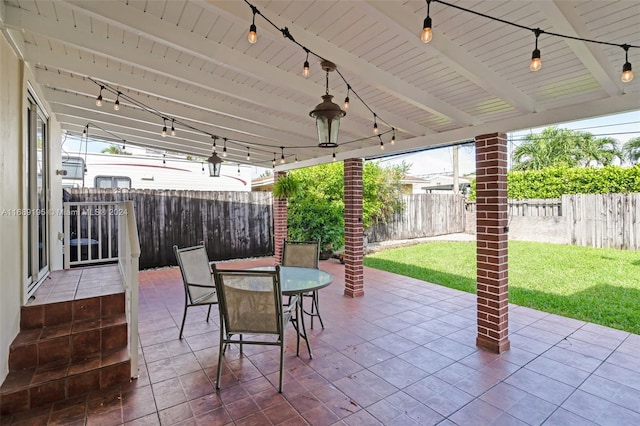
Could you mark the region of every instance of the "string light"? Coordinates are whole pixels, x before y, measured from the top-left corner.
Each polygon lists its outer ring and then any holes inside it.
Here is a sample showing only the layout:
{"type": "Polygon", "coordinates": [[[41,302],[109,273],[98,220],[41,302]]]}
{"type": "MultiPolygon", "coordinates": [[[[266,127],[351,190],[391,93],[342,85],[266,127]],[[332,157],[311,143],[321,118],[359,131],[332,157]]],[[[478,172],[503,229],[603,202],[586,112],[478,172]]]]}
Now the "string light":
{"type": "Polygon", "coordinates": [[[205,163],[201,162],[201,168],[203,174],[205,171],[204,164],[205,163]]]}
{"type": "Polygon", "coordinates": [[[113,106],[113,108],[115,111],[119,111],[120,107],[119,96],[120,98],[120,92],[118,92],[117,95],[115,102],[113,106]]]}
{"type": "Polygon", "coordinates": [[[630,46],[626,44],[625,44],[621,46],[624,49],[625,53],[625,62],[622,69],[621,81],[624,83],[627,83],[633,80],[633,75],[631,63],[628,60],[628,50],[630,46]]]}
{"type": "Polygon", "coordinates": [[[384,148],[384,143],[382,139],[381,135],[378,135],[380,142],[380,149],[383,150],[384,150],[385,146],[384,148]]]}
{"type": "Polygon", "coordinates": [[[123,140],[122,150],[124,151],[126,148],[126,140],[123,140]]]}
{"type": "Polygon", "coordinates": [[[335,163],[336,159],[336,153],[334,149],[332,156],[332,161],[334,161],[335,163]]]}
{"type": "Polygon", "coordinates": [[[432,39],[433,35],[432,30],[432,20],[430,16],[430,6],[431,0],[426,0],[427,4],[427,16],[424,21],[423,28],[421,35],[421,39],[423,43],[429,43],[432,39]]]}
{"type": "Polygon", "coordinates": [[[435,2],[466,12],[508,25],[534,32],[536,39],[536,43],[530,64],[530,71],[537,71],[542,67],[540,51],[537,44],[539,35],[544,33],[548,36],[552,36],[584,42],[619,47],[625,50],[625,62],[622,70],[621,81],[625,83],[629,82],[633,79],[633,75],[630,62],[628,60],[628,48],[640,48],[638,45],[621,44],[567,35],[548,31],[544,31],[538,28],[532,28],[519,24],[471,10],[455,4],[449,3],[443,0],[427,0],[427,17],[424,22],[423,31],[421,38],[424,42],[428,42],[431,38],[431,19],[429,15],[429,6],[431,1],[435,2]],[[426,36],[425,32],[429,32],[428,40],[424,40],[426,36]]]}
{"type": "Polygon", "coordinates": [[[100,86],[100,92],[97,98],[96,99],[95,104],[96,102],[96,106],[100,107],[103,105],[103,101],[102,92],[104,88],[104,86],[100,86]]]}
{"type": "Polygon", "coordinates": [[[223,138],[224,144],[223,148],[223,152],[222,156],[225,157],[227,157],[227,137],[223,138]]]}
{"type": "Polygon", "coordinates": [[[276,161],[276,154],[274,151],[273,155],[272,166],[275,167],[276,161]]]}
{"type": "Polygon", "coordinates": [[[280,164],[284,164],[285,163],[284,148],[285,147],[280,147],[281,151],[281,153],[280,164]]]}
{"type": "Polygon", "coordinates": [[[166,137],[167,133],[166,118],[163,117],[164,124],[161,133],[162,137],[166,137]]]}
{"type": "Polygon", "coordinates": [[[535,48],[532,54],[532,58],[530,64],[530,70],[534,72],[539,70],[542,67],[540,50],[538,48],[538,41],[539,35],[543,32],[538,27],[534,30],[535,38],[535,48]]]}
{"type": "Polygon", "coordinates": [[[172,119],[171,132],[171,136],[176,136],[176,131],[174,125],[175,119],[172,119]]]}
{"type": "Polygon", "coordinates": [[[253,19],[249,29],[248,38],[249,43],[254,44],[256,43],[258,38],[257,35],[257,28],[255,24],[255,19],[257,12],[258,14],[258,10],[255,6],[251,5],[250,7],[251,7],[253,14],[253,19]]]}
{"type": "Polygon", "coordinates": [[[166,155],[167,154],[163,153],[163,161],[162,159],[163,165],[166,165],[166,161],[165,157],[166,155]]]}
{"type": "Polygon", "coordinates": [[[350,85],[347,85],[347,94],[344,101],[344,109],[347,110],[348,110],[349,106],[349,94],[351,90],[351,89],[350,85]]]}
{"type": "Polygon", "coordinates": [[[298,160],[297,153],[294,158],[295,163],[298,163],[298,160]]]}
{"type": "Polygon", "coordinates": [[[375,113],[373,114],[374,118],[373,133],[377,135],[378,135],[379,131],[378,128],[377,119],[377,115],[375,113]]]}
{"type": "Polygon", "coordinates": [[[391,145],[394,145],[395,143],[395,128],[392,128],[392,132],[391,145]]]}
{"type": "Polygon", "coordinates": [[[237,174],[239,175],[241,174],[240,165],[238,162],[237,169],[237,174]]]}
{"type": "Polygon", "coordinates": [[[216,146],[217,136],[213,135],[211,136],[213,140],[212,149],[212,154],[215,153],[216,153],[216,146]]]}
{"type": "Polygon", "coordinates": [[[250,152],[250,148],[251,147],[247,146],[247,154],[246,159],[248,162],[251,161],[250,152]]]}
{"type": "Polygon", "coordinates": [[[309,50],[305,48],[306,54],[306,59],[303,65],[303,76],[305,77],[309,77],[310,73],[310,68],[308,60],[309,56],[309,50]]]}

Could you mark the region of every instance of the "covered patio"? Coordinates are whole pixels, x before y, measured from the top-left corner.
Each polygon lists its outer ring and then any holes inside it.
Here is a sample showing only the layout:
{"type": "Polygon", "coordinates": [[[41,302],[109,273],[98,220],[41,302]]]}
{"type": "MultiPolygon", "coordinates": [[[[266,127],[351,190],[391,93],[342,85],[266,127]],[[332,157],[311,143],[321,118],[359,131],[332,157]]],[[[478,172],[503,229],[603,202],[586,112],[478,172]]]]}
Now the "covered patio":
{"type": "MultiPolygon", "coordinates": [[[[139,425],[175,424],[238,425],[298,424],[397,425],[463,424],[534,425],[542,424],[601,425],[640,424],[640,336],[518,306],[510,305],[510,350],[500,355],[476,347],[476,296],[429,283],[365,267],[367,298],[347,298],[343,296],[344,266],[333,260],[321,262],[321,268],[332,273],[335,281],[320,293],[325,329],[315,328],[310,337],[315,359],[310,359],[303,348],[296,358],[294,331],[291,327],[285,357],[285,382],[283,395],[277,392],[278,350],[248,345],[242,358],[236,346],[227,353],[220,393],[215,392],[218,343],[217,315],[207,324],[205,309],[190,311],[183,341],[177,338],[182,314],[183,287],[177,267],[145,271],[140,274],[140,377],[134,382],[2,419],[2,424],[139,425]]],[[[243,267],[273,265],[272,257],[225,263],[223,267],[243,267]]]]}

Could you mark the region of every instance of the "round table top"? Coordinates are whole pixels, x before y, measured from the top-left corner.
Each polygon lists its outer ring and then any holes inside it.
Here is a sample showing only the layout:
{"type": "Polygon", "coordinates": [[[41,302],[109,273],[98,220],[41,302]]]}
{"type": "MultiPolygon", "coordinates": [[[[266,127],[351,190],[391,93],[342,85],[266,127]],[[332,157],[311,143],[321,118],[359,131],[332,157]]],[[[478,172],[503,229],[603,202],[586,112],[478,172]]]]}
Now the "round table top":
{"type": "MultiPolygon", "coordinates": [[[[334,277],[329,273],[319,269],[298,267],[280,266],[280,280],[282,293],[286,295],[291,295],[305,293],[323,288],[331,284],[334,277]]],[[[273,270],[273,267],[259,267],[250,269],[263,270],[273,270]]]]}

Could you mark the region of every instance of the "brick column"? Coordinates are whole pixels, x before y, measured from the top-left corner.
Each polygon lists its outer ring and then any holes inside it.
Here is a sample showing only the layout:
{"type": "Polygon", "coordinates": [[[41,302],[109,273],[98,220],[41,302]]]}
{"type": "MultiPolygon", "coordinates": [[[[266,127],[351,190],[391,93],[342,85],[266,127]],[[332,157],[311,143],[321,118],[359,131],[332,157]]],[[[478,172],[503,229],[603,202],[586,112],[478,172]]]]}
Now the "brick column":
{"type": "Polygon", "coordinates": [[[500,133],[476,136],[476,184],[477,278],[477,345],[493,352],[500,353],[508,350],[510,346],[508,335],[508,233],[508,221],[507,186],[506,178],[507,168],[507,135],[500,133]]]}
{"type": "Polygon", "coordinates": [[[345,284],[344,295],[350,297],[360,297],[364,295],[363,265],[363,225],[362,221],[363,209],[362,205],[363,199],[363,183],[362,179],[363,169],[363,163],[362,159],[352,159],[344,160],[344,205],[345,249],[344,257],[345,269],[345,284]]]}
{"type": "MultiPolygon", "coordinates": [[[[283,242],[287,235],[287,198],[279,198],[273,197],[274,231],[274,257],[277,264],[280,264],[282,258],[283,242]]],[[[279,171],[274,174],[274,184],[281,176],[285,176],[286,172],[279,171]]]]}

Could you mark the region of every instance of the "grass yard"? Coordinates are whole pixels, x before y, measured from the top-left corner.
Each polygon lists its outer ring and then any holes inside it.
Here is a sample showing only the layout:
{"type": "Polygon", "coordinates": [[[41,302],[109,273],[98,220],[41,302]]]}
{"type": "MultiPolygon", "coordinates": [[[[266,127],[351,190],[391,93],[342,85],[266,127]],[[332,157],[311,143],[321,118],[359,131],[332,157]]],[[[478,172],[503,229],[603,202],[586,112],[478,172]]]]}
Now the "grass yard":
{"type": "MultiPolygon", "coordinates": [[[[509,241],[509,294],[510,302],[540,310],[640,334],[640,253],[636,251],[627,251],[515,241],[509,241]]],[[[367,256],[363,262],[367,266],[411,277],[475,294],[476,278],[476,242],[432,242],[414,246],[387,250],[367,256]]]]}

